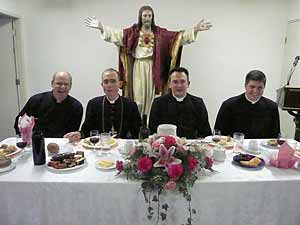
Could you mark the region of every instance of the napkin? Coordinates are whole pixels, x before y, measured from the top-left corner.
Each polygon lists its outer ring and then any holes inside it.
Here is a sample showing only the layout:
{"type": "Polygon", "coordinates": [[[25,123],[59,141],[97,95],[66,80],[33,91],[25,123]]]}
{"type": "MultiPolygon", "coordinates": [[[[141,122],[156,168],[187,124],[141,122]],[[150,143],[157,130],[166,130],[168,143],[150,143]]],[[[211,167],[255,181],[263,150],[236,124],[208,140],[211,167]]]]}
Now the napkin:
{"type": "Polygon", "coordinates": [[[33,116],[30,116],[30,117],[25,113],[24,115],[19,117],[18,122],[19,131],[20,131],[22,138],[23,141],[30,145],[32,141],[32,130],[35,124],[35,121],[33,116]]]}
{"type": "Polygon", "coordinates": [[[270,161],[270,165],[275,167],[289,169],[287,168],[292,168],[297,160],[295,156],[294,155],[295,149],[290,146],[286,141],[285,143],[281,145],[279,150],[277,159],[271,159],[270,161]]]}

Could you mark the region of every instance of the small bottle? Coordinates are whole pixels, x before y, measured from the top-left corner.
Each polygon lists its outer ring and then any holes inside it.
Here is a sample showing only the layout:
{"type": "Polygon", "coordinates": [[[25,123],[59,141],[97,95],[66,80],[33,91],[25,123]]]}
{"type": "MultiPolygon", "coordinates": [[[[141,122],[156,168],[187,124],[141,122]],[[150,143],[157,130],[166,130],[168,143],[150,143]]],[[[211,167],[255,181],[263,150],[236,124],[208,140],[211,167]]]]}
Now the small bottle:
{"type": "Polygon", "coordinates": [[[147,115],[145,114],[143,114],[142,120],[142,124],[140,128],[139,135],[139,140],[140,142],[144,141],[144,139],[148,138],[150,134],[150,130],[147,126],[147,115]]]}
{"type": "Polygon", "coordinates": [[[45,164],[46,160],[45,150],[44,135],[41,131],[34,131],[32,135],[32,145],[33,157],[34,165],[41,165],[45,164]]]}

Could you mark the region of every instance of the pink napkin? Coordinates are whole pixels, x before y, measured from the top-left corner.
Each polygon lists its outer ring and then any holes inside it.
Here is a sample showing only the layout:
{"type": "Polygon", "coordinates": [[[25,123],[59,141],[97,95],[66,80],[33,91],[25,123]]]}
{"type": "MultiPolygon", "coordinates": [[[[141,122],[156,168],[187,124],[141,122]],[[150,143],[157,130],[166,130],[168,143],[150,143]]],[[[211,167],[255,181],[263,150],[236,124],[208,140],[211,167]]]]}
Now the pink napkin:
{"type": "Polygon", "coordinates": [[[32,140],[32,130],[35,124],[35,121],[33,116],[30,116],[30,117],[25,113],[22,117],[20,116],[18,120],[18,125],[20,133],[21,133],[22,139],[25,142],[29,145],[31,144],[32,140]]]}
{"type": "Polygon", "coordinates": [[[286,141],[285,143],[281,145],[279,150],[277,159],[271,159],[270,161],[270,165],[275,167],[289,169],[287,168],[292,168],[297,160],[295,156],[294,155],[295,149],[290,146],[286,141]]]}

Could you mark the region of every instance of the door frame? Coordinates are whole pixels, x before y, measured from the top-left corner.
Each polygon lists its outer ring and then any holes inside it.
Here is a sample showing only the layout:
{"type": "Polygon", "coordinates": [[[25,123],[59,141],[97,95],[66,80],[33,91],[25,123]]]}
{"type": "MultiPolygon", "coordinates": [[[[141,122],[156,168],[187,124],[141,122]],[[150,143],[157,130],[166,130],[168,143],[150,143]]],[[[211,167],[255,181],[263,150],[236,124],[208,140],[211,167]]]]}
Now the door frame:
{"type": "Polygon", "coordinates": [[[19,83],[18,86],[16,82],[16,87],[18,107],[18,111],[20,111],[27,99],[28,88],[27,87],[26,77],[27,77],[25,72],[26,70],[24,60],[25,56],[24,58],[22,31],[22,20],[23,22],[22,16],[14,12],[10,12],[2,9],[0,7],[0,18],[3,18],[12,19],[12,30],[14,30],[14,34],[13,41],[14,49],[15,71],[15,81],[19,83]]]}

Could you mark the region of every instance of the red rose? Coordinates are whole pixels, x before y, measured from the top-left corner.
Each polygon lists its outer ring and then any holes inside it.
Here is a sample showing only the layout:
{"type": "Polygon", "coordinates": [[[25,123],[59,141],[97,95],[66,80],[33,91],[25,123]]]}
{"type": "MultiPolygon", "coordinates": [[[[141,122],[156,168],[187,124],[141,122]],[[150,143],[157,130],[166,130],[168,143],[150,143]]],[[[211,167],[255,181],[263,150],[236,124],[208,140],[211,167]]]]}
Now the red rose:
{"type": "Polygon", "coordinates": [[[183,169],[181,165],[179,164],[170,164],[172,165],[168,165],[167,170],[168,175],[171,179],[176,180],[183,174],[183,169]]]}
{"type": "Polygon", "coordinates": [[[145,157],[140,158],[137,163],[138,170],[144,173],[145,173],[152,169],[152,161],[149,157],[145,156],[145,157]]]}
{"type": "Polygon", "coordinates": [[[192,156],[190,156],[187,158],[188,162],[188,169],[191,171],[193,171],[196,167],[198,163],[198,161],[192,156]]]}
{"type": "Polygon", "coordinates": [[[176,187],[176,182],[174,181],[168,181],[165,186],[166,189],[170,191],[173,191],[176,187]]]}
{"type": "Polygon", "coordinates": [[[174,137],[170,136],[166,136],[164,137],[165,141],[164,139],[164,145],[167,147],[165,148],[170,148],[172,146],[177,144],[176,139],[174,137]]]}
{"type": "Polygon", "coordinates": [[[120,173],[123,169],[123,162],[118,160],[116,162],[116,168],[120,173]]]}
{"type": "Polygon", "coordinates": [[[208,169],[210,169],[211,168],[213,164],[213,160],[210,158],[206,156],[205,159],[206,164],[205,168],[208,169]]]}

